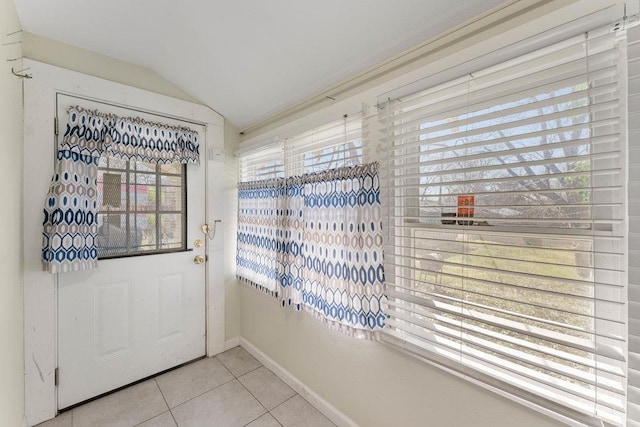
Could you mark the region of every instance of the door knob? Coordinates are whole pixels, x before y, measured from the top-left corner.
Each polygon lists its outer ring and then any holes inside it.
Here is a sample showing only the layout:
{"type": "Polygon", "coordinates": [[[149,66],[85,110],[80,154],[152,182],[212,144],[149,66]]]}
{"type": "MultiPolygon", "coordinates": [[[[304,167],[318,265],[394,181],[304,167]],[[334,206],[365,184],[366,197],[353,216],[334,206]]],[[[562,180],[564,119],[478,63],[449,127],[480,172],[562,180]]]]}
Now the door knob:
{"type": "Polygon", "coordinates": [[[203,264],[205,261],[204,257],[198,255],[194,257],[194,263],[197,264],[203,264]]]}

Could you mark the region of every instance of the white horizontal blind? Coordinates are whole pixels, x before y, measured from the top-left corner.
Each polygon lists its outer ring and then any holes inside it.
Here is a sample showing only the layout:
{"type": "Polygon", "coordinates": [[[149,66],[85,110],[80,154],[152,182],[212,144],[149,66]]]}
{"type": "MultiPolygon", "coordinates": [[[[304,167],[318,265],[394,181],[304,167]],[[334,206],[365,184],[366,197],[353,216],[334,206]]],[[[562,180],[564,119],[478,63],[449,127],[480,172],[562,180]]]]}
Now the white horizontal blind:
{"type": "Polygon", "coordinates": [[[362,164],[362,120],[361,115],[357,114],[353,116],[345,116],[341,119],[299,134],[285,141],[286,169],[287,176],[293,176],[323,171],[342,167],[362,164]]]}
{"type": "Polygon", "coordinates": [[[239,155],[239,182],[246,182],[277,178],[281,178],[285,176],[283,143],[275,143],[262,148],[257,149],[239,155]]]}
{"type": "Polygon", "coordinates": [[[628,374],[628,427],[640,427],[640,263],[636,262],[640,259],[640,95],[640,25],[628,30],[628,55],[629,137],[629,186],[628,190],[629,204],[629,235],[628,239],[629,259],[635,261],[629,264],[629,287],[628,291],[629,301],[629,351],[628,374]]]}
{"type": "Polygon", "coordinates": [[[378,116],[385,131],[388,161],[381,182],[387,183],[388,235],[385,251],[385,271],[389,306],[385,340],[526,399],[577,418],[624,424],[626,371],[625,205],[624,106],[619,97],[625,93],[624,43],[612,32],[605,30],[581,36],[390,103],[378,116]],[[474,196],[473,218],[445,216],[459,214],[459,196],[474,196]]]}

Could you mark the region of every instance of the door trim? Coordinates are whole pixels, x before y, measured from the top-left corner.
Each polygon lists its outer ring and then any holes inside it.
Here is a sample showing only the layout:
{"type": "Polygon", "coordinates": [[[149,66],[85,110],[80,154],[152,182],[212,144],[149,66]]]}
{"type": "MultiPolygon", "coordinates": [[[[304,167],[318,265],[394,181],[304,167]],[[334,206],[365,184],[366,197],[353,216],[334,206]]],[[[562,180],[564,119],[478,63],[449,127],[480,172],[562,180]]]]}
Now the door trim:
{"type": "MultiPolygon", "coordinates": [[[[23,175],[24,215],[23,222],[24,244],[24,329],[25,351],[25,418],[28,425],[34,425],[54,417],[57,412],[56,388],[54,382],[57,349],[56,302],[57,276],[42,271],[40,259],[42,207],[53,171],[54,147],[54,118],[56,110],[56,93],[79,97],[204,125],[206,129],[207,152],[201,152],[202,162],[206,168],[206,192],[207,196],[205,217],[209,223],[223,216],[223,203],[213,203],[223,195],[224,158],[211,154],[224,149],[224,118],[207,107],[31,60],[25,58],[24,65],[29,68],[34,78],[24,82],[24,170],[23,175]]],[[[207,240],[208,266],[205,276],[206,351],[209,357],[225,350],[225,310],[223,232],[219,226],[219,232],[213,241],[207,240]]]]}

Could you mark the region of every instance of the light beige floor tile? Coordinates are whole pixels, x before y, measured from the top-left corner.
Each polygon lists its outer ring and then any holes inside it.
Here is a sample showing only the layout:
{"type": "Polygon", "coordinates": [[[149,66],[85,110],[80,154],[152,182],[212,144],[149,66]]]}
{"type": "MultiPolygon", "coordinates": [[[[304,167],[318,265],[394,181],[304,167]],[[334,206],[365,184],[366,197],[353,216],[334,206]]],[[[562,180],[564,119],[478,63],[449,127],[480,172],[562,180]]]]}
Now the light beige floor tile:
{"type": "Polygon", "coordinates": [[[263,366],[240,377],[239,380],[267,410],[271,410],[296,394],[294,390],[292,389],[272,372],[263,366]]]}
{"type": "Polygon", "coordinates": [[[220,426],[225,427],[244,426],[266,412],[264,408],[236,379],[171,409],[174,417],[180,427],[220,426]]]}
{"type": "Polygon", "coordinates": [[[238,346],[216,356],[225,366],[231,373],[237,377],[241,376],[261,366],[261,363],[259,362],[245,350],[241,347],[238,346]]]}
{"type": "Polygon", "coordinates": [[[138,425],[137,427],[176,427],[176,424],[171,413],[168,411],[166,412],[138,425]]]}
{"type": "Polygon", "coordinates": [[[113,426],[131,427],[150,419],[168,410],[166,403],[154,379],[132,386],[112,394],[73,409],[73,427],[89,427],[98,426],[102,427],[113,426]]]}
{"type": "Polygon", "coordinates": [[[285,427],[303,426],[308,427],[326,427],[335,426],[332,422],[299,395],[297,395],[271,411],[271,413],[277,420],[281,424],[285,427]]]}
{"type": "Polygon", "coordinates": [[[235,378],[216,358],[206,358],[187,365],[175,370],[166,373],[156,378],[156,380],[170,408],[172,408],[235,378]]]}
{"type": "Polygon", "coordinates": [[[281,425],[271,414],[267,413],[257,419],[247,425],[246,427],[281,427],[281,425]]]}
{"type": "Polygon", "coordinates": [[[72,427],[72,411],[68,411],[58,415],[58,416],[50,420],[37,425],[36,427],[72,427]]]}

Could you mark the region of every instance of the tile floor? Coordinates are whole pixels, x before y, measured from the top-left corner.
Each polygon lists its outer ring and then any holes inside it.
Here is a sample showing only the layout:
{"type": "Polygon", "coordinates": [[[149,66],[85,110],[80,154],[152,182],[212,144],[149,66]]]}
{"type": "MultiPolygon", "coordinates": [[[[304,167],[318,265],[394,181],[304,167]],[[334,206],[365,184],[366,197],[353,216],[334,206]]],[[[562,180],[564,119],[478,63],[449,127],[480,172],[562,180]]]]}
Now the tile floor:
{"type": "Polygon", "coordinates": [[[265,427],[294,426],[314,427],[335,426],[329,420],[269,370],[263,366],[241,347],[236,347],[213,358],[203,359],[62,413],[54,419],[38,425],[38,427],[101,427],[106,426],[139,427],[232,426],[265,427]]]}

